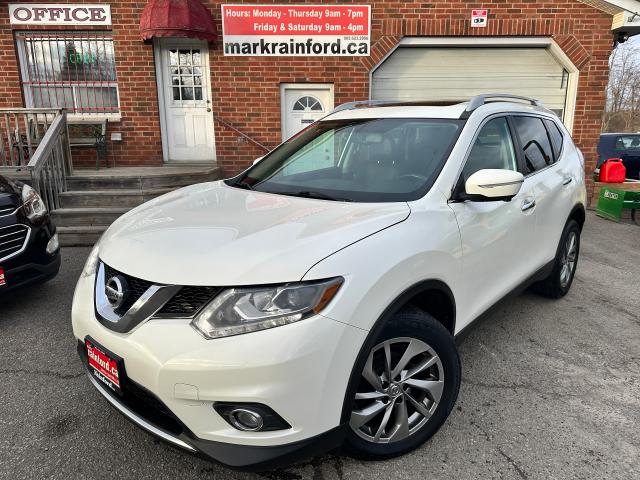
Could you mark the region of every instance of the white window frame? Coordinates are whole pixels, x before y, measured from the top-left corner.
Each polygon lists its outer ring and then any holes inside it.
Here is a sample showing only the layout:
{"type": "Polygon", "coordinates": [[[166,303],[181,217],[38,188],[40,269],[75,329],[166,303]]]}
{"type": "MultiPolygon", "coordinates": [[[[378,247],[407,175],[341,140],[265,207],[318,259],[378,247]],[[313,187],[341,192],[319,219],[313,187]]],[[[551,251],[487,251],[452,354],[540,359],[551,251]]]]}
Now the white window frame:
{"type": "MultiPolygon", "coordinates": [[[[105,112],[79,112],[67,111],[67,117],[69,121],[86,119],[107,120],[110,122],[116,122],[121,120],[120,92],[117,78],[115,82],[101,82],[100,86],[109,87],[115,87],[117,95],[117,105],[118,111],[113,113],[105,112]]],[[[28,61],[25,55],[25,40],[19,36],[24,32],[16,31],[16,44],[21,78],[22,90],[24,95],[26,108],[35,108],[32,93],[32,89],[24,83],[25,79],[29,78],[28,65],[28,61]]],[[[74,109],[78,107],[77,100],[78,96],[76,90],[82,84],[70,84],[73,92],[74,109]]],[[[43,30],[41,34],[50,34],[52,31],[59,35],[59,39],[64,39],[65,32],[43,30]]],[[[79,31],[74,33],[75,35],[85,33],[79,31]]],[[[32,35],[35,31],[26,31],[32,35]]],[[[110,36],[113,33],[109,32],[110,36]]]]}

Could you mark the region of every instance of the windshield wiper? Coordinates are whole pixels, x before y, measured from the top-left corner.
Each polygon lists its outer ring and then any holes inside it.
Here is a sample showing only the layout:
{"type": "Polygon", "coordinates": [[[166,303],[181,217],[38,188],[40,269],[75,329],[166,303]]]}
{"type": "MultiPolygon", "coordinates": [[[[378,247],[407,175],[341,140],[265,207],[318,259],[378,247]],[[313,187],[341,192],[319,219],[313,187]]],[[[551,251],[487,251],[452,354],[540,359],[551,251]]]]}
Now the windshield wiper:
{"type": "Polygon", "coordinates": [[[233,183],[233,186],[244,189],[249,190],[254,190],[254,188],[249,184],[245,182],[241,181],[237,181],[233,183]]]}
{"type": "Polygon", "coordinates": [[[352,199],[348,198],[335,197],[321,192],[315,191],[300,191],[296,192],[278,192],[284,195],[294,196],[306,198],[322,199],[327,200],[335,201],[352,202],[352,199]]]}

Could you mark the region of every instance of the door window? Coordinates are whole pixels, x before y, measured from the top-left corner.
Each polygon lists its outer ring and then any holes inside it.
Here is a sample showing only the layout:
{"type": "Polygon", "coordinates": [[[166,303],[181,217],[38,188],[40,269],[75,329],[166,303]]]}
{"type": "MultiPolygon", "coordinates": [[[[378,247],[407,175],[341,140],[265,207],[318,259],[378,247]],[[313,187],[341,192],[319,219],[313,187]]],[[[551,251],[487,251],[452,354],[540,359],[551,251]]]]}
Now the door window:
{"type": "Polygon", "coordinates": [[[551,139],[555,161],[558,161],[561,153],[563,140],[563,136],[561,132],[556,123],[550,120],[545,119],[544,122],[547,128],[547,130],[551,139]]]}
{"type": "Polygon", "coordinates": [[[473,174],[482,169],[498,169],[517,170],[517,164],[514,146],[506,117],[498,117],[486,123],[481,129],[475,141],[466,163],[464,167],[462,176],[465,182],[473,174]]]}
{"type": "Polygon", "coordinates": [[[514,116],[513,118],[520,141],[525,163],[525,173],[529,174],[542,169],[554,163],[553,155],[551,145],[545,128],[542,119],[538,117],[526,116],[514,116]]]}
{"type": "Polygon", "coordinates": [[[202,56],[199,47],[192,49],[169,49],[169,72],[171,80],[172,92],[172,98],[175,103],[187,101],[203,101],[202,80],[202,56]]]}
{"type": "Polygon", "coordinates": [[[296,112],[312,111],[317,112],[322,112],[323,108],[322,103],[316,98],[312,96],[303,96],[294,103],[293,107],[293,111],[296,112]]]}

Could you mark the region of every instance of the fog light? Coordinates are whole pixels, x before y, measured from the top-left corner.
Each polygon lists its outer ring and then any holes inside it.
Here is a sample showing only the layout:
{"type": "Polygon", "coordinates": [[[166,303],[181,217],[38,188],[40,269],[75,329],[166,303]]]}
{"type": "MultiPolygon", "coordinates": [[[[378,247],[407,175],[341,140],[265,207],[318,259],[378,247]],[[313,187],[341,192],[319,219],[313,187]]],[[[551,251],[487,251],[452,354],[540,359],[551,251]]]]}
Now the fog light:
{"type": "Polygon", "coordinates": [[[232,410],[229,414],[229,417],[233,426],[239,430],[248,431],[257,431],[261,430],[264,424],[262,416],[257,412],[247,409],[240,408],[232,410]]]}
{"type": "Polygon", "coordinates": [[[49,241],[46,247],[46,253],[50,255],[56,252],[59,248],[58,234],[56,233],[49,241]]]}

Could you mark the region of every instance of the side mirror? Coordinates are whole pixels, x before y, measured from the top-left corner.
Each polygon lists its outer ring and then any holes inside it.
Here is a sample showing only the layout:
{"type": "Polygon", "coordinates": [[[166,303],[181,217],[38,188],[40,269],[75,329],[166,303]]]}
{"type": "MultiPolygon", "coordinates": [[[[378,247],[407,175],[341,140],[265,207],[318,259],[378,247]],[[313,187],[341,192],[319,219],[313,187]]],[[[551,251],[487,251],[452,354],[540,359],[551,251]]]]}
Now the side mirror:
{"type": "Polygon", "coordinates": [[[264,158],[264,156],[262,156],[257,158],[253,161],[253,165],[257,164],[258,162],[264,158]]]}
{"type": "Polygon", "coordinates": [[[509,200],[515,196],[519,191],[524,180],[524,176],[519,172],[503,169],[484,169],[476,172],[469,177],[465,183],[465,192],[470,200],[509,200]]]}

